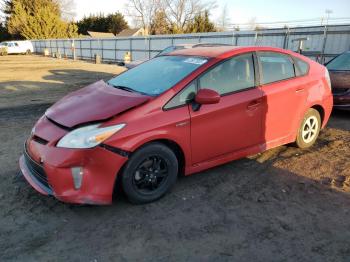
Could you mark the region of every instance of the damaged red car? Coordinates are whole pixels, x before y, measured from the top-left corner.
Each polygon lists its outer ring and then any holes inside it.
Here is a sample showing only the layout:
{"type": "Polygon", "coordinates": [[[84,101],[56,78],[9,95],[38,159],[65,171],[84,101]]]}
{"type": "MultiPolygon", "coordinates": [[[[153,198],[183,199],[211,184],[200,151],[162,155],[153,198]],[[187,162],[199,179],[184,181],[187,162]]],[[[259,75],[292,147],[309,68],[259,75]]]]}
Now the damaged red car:
{"type": "Polygon", "coordinates": [[[24,153],[20,160],[20,168],[27,181],[40,193],[53,196],[66,203],[110,204],[118,184],[132,203],[147,203],[158,199],[168,192],[181,174],[188,175],[249,155],[292,142],[301,148],[307,148],[314,144],[321,129],[327,124],[333,104],[329,75],[325,67],[301,55],[282,49],[266,47],[238,47],[222,46],[179,50],[157,57],[121,74],[107,82],[100,81],[68,95],[55,104],[38,120],[25,144],[24,153]]]}

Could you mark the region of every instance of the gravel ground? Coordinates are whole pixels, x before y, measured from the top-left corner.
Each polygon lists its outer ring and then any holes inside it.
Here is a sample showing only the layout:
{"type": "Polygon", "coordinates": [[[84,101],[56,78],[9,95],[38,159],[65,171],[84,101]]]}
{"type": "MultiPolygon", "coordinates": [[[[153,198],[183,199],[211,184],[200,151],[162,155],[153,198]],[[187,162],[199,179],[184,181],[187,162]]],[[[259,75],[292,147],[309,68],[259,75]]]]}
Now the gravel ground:
{"type": "Polygon", "coordinates": [[[313,148],[306,150],[297,149],[292,146],[283,146],[258,155],[232,162],[189,177],[180,178],[173,191],[164,198],[152,204],[136,206],[128,203],[123,196],[118,197],[114,205],[105,207],[68,205],[38,194],[24,180],[19,174],[18,161],[24,141],[35,122],[53,102],[67,93],[102,78],[107,80],[123,69],[113,65],[98,65],[32,56],[9,56],[0,58],[0,228],[0,261],[313,261],[350,261],[350,112],[334,112],[327,128],[323,130],[317,143],[313,148]]]}

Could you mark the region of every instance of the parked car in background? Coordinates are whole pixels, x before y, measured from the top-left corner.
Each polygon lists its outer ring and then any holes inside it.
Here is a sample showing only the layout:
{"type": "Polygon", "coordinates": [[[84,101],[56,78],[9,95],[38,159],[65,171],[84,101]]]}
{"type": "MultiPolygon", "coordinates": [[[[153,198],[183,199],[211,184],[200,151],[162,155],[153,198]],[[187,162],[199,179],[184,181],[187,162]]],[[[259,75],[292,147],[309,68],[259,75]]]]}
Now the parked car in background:
{"type": "Polygon", "coordinates": [[[332,110],[333,102],[328,72],[325,67],[297,53],[272,47],[242,47],[218,46],[182,49],[157,57],[121,74],[107,82],[100,81],[68,95],[49,108],[35,125],[25,144],[24,154],[20,159],[20,168],[27,181],[40,193],[54,196],[64,202],[95,204],[111,204],[114,190],[120,185],[132,203],[145,203],[157,200],[169,191],[175,183],[179,174],[189,175],[239,158],[258,153],[277,146],[294,142],[301,148],[309,148],[315,143],[320,131],[327,123],[332,110]]]}
{"type": "MultiPolygon", "coordinates": [[[[166,48],[159,53],[154,57],[157,57],[163,55],[165,55],[169,53],[177,50],[193,48],[199,47],[203,47],[222,46],[230,46],[226,44],[210,43],[198,43],[196,44],[179,44],[170,46],[166,48]]],[[[144,62],[148,60],[147,59],[145,60],[136,60],[129,62],[131,63],[126,63],[124,64],[127,69],[131,69],[144,62]]]]}
{"type": "Polygon", "coordinates": [[[31,41],[6,41],[8,42],[4,42],[0,43],[0,47],[2,50],[6,50],[4,52],[4,54],[30,54],[34,52],[34,49],[32,44],[31,41]]]}
{"type": "Polygon", "coordinates": [[[330,61],[326,65],[329,71],[332,85],[332,90],[334,98],[334,108],[339,109],[350,109],[350,51],[341,54],[330,61]]]}

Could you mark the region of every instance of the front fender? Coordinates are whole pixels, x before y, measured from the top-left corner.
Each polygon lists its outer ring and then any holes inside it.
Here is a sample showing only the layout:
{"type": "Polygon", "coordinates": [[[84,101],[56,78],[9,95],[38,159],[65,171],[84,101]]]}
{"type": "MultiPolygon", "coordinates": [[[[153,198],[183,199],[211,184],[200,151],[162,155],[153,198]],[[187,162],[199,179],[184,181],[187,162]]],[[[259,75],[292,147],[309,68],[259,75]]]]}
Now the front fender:
{"type": "Polygon", "coordinates": [[[177,144],[182,151],[184,155],[186,163],[191,163],[191,158],[190,135],[190,125],[189,120],[187,126],[177,126],[176,124],[169,126],[165,129],[161,129],[151,130],[146,132],[140,133],[126,137],[115,140],[110,141],[106,141],[105,144],[130,152],[134,152],[142,146],[148,143],[155,141],[165,140],[177,144]]]}

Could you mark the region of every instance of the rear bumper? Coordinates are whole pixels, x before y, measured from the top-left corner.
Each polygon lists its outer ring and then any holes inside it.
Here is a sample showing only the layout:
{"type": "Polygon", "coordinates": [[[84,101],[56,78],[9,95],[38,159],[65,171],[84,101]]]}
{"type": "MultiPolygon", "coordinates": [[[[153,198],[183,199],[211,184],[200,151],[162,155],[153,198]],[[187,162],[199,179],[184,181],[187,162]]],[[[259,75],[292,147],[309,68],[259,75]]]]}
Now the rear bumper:
{"type": "Polygon", "coordinates": [[[25,152],[21,157],[19,161],[20,168],[23,175],[28,182],[35,190],[44,195],[51,195],[63,202],[81,204],[89,204],[104,205],[112,203],[113,192],[117,174],[127,160],[128,159],[101,147],[86,150],[80,149],[66,149],[43,145],[32,140],[28,140],[25,152]],[[80,167],[83,172],[81,182],[81,186],[77,188],[74,181],[72,168],[80,167]],[[35,168],[32,167],[33,163],[29,163],[27,159],[26,154],[38,165],[42,168],[42,176],[47,179],[47,183],[37,174],[35,168]]]}
{"type": "Polygon", "coordinates": [[[322,125],[322,128],[324,128],[327,124],[329,120],[334,104],[333,96],[331,95],[329,95],[323,100],[322,105],[324,109],[324,117],[322,125]]]}

